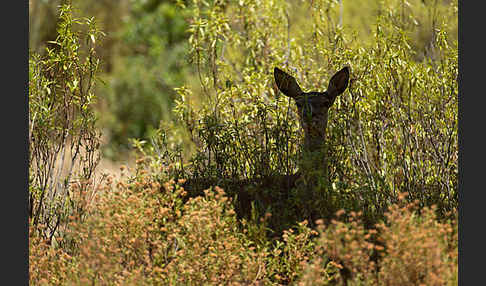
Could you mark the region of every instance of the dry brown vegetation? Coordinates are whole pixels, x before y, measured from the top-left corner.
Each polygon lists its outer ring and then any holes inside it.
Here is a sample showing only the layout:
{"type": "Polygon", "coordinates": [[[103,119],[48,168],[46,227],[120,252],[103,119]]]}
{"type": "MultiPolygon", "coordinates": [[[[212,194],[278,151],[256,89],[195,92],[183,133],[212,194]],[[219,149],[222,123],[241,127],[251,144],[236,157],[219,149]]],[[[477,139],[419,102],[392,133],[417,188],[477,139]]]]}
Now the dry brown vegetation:
{"type": "MultiPolygon", "coordinates": [[[[117,181],[108,180],[98,192],[102,193],[89,206],[84,220],[73,216],[63,236],[50,244],[42,240],[31,227],[29,273],[33,285],[84,285],[93,283],[97,285],[257,285],[276,284],[321,285],[454,285],[457,281],[457,222],[438,222],[433,209],[425,208],[418,213],[416,204],[408,204],[402,199],[398,204],[392,205],[386,215],[386,221],[369,230],[364,228],[358,213],[338,212],[337,219],[327,223],[321,220],[317,222],[317,230],[310,229],[305,222],[286,232],[271,244],[261,245],[249,238],[250,227],[238,223],[229,197],[218,187],[205,191],[205,197],[191,198],[184,203],[185,191],[176,183],[171,181],[162,185],[143,169],[141,162],[136,177],[124,177],[117,181]]],[[[91,197],[90,190],[81,193],[83,197],[91,197]]]]}

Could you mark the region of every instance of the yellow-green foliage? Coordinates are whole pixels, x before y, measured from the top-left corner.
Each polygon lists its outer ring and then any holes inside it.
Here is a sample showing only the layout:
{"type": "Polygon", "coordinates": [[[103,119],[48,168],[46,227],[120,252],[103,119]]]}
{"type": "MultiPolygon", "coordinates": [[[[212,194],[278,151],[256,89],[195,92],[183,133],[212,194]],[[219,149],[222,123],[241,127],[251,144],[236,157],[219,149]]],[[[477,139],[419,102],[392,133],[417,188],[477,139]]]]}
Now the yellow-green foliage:
{"type": "Polygon", "coordinates": [[[85,188],[93,183],[94,171],[99,161],[100,131],[95,127],[96,119],[93,108],[96,98],[94,92],[100,60],[95,53],[96,41],[103,34],[97,29],[96,22],[91,18],[82,19],[73,17],[72,8],[68,3],[60,8],[58,35],[54,41],[50,42],[43,56],[33,52],[29,58],[29,207],[28,212],[30,221],[34,226],[43,225],[42,234],[49,239],[55,237],[70,213],[79,211],[80,205],[70,199],[70,189],[72,185],[85,188]],[[80,26],[86,29],[82,34],[76,29],[80,26]],[[80,40],[87,44],[81,46],[80,40]]]}
{"type": "MultiPolygon", "coordinates": [[[[308,2],[266,1],[210,2],[195,0],[186,5],[192,15],[189,40],[192,60],[198,71],[201,86],[192,89],[188,86],[178,89],[180,96],[174,111],[188,131],[196,150],[188,166],[176,165],[180,176],[187,178],[220,177],[236,179],[252,179],[280,174],[293,174],[298,168],[302,135],[293,102],[281,97],[273,85],[273,66],[282,67],[294,74],[305,91],[325,90],[329,76],[346,64],[351,66],[351,81],[347,91],[339,97],[330,111],[327,136],[330,183],[317,199],[315,209],[324,217],[329,217],[341,208],[363,212],[370,223],[380,217],[391,202],[395,201],[399,192],[409,192],[411,200],[418,199],[423,207],[436,204],[441,215],[458,208],[457,178],[457,79],[458,75],[457,44],[453,20],[457,14],[457,2],[388,1],[380,2],[376,16],[368,18],[372,36],[365,41],[353,34],[354,25],[339,27],[336,18],[338,1],[314,1],[308,2]],[[429,31],[430,40],[425,43],[418,41],[417,34],[429,31]],[[201,107],[194,103],[202,100],[201,107]]],[[[302,196],[297,195],[276,209],[300,209],[302,196]]],[[[264,213],[266,206],[258,210],[264,213]]]]}

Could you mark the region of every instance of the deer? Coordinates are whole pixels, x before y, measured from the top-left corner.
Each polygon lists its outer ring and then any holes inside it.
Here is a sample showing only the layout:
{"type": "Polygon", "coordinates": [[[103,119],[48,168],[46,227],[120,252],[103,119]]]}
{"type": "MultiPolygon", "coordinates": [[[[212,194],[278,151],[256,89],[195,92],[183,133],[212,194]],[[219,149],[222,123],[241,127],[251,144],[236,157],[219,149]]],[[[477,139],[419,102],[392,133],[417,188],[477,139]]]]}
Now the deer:
{"type": "MultiPolygon", "coordinates": [[[[276,85],[281,92],[286,96],[293,99],[297,106],[299,119],[301,126],[304,131],[304,158],[308,163],[305,169],[311,170],[313,174],[319,173],[323,175],[325,179],[328,179],[327,170],[327,162],[325,154],[326,140],[326,135],[329,109],[335,101],[338,95],[342,94],[347,88],[349,80],[349,67],[346,66],[332,76],[329,82],[327,90],[323,92],[303,92],[295,78],[286,73],[277,67],[274,68],[274,76],[276,85]]],[[[301,171],[302,175],[309,175],[301,171]]]]}
{"type": "Polygon", "coordinates": [[[264,188],[269,187],[277,189],[281,192],[287,191],[297,186],[299,181],[305,181],[305,184],[311,188],[319,181],[323,179],[328,180],[327,162],[325,154],[326,142],[326,134],[329,110],[332,106],[338,96],[344,92],[348,86],[350,74],[349,67],[346,66],[334,74],[329,81],[327,90],[323,92],[312,91],[308,92],[303,92],[295,78],[277,67],[274,67],[274,76],[275,84],[279,91],[294,101],[297,107],[300,124],[304,132],[303,160],[306,164],[302,164],[298,171],[290,175],[281,175],[256,179],[258,180],[223,180],[220,178],[208,178],[193,180],[189,179],[182,184],[182,187],[192,195],[189,196],[203,195],[202,191],[216,185],[223,187],[223,189],[231,189],[233,194],[237,194],[241,204],[244,204],[245,213],[247,213],[252,201],[258,198],[258,194],[252,196],[247,190],[248,187],[255,186],[264,188]]]}

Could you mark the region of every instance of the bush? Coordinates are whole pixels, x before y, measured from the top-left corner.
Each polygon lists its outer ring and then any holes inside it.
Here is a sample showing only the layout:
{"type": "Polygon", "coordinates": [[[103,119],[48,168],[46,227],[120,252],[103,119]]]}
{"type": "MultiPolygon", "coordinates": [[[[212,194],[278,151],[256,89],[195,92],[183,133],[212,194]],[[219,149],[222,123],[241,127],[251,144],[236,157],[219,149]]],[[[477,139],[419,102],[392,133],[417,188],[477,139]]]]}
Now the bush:
{"type": "Polygon", "coordinates": [[[45,57],[32,52],[29,59],[29,217],[31,225],[42,226],[41,236],[50,240],[55,236],[64,225],[68,216],[75,212],[82,214],[84,208],[80,201],[73,199],[77,194],[72,188],[74,184],[80,191],[94,186],[94,171],[99,161],[99,145],[100,133],[95,127],[96,119],[92,108],[96,98],[94,91],[99,62],[95,52],[96,41],[102,33],[98,31],[94,19],[77,19],[72,16],[72,8],[69,3],[61,7],[57,38],[46,50],[45,57]],[[77,29],[86,28],[86,33],[80,34],[77,29]],[[82,41],[87,46],[81,46],[82,41]]]}
{"type": "Polygon", "coordinates": [[[129,178],[125,177],[115,184],[111,180],[106,183],[104,193],[89,210],[89,215],[83,223],[72,222],[65,239],[76,241],[77,248],[71,255],[75,258],[55,261],[54,257],[70,257],[61,250],[56,251],[44,247],[40,241],[32,240],[32,261],[31,275],[32,281],[42,282],[43,279],[84,285],[88,283],[117,285],[136,284],[167,284],[180,283],[192,285],[203,282],[234,285],[251,283],[262,279],[264,272],[263,255],[250,246],[251,242],[239,231],[234,212],[228,199],[221,189],[207,190],[205,198],[201,197],[182,202],[185,192],[172,181],[162,185],[141,169],[138,176],[129,178]]]}
{"type": "MultiPolygon", "coordinates": [[[[400,1],[389,1],[375,18],[373,38],[368,42],[358,42],[346,29],[338,27],[333,19],[337,7],[335,1],[315,1],[304,10],[311,16],[306,23],[296,17],[287,17],[285,11],[303,9],[284,1],[216,2],[207,3],[195,0],[187,4],[192,16],[190,31],[191,57],[197,68],[201,89],[179,88],[175,111],[180,123],[187,129],[196,148],[187,165],[176,162],[174,173],[180,178],[217,182],[232,196],[238,196],[241,202],[249,196],[260,214],[272,212],[271,228],[286,229],[294,222],[305,219],[332,218],[336,210],[343,209],[363,212],[366,224],[370,227],[381,218],[389,205],[397,201],[398,193],[408,191],[410,201],[418,199],[421,206],[437,205],[437,211],[441,217],[458,208],[457,173],[457,36],[449,34],[448,18],[455,13],[456,1],[449,5],[428,3],[428,9],[440,9],[444,13],[436,15],[429,56],[418,58],[410,37],[415,35],[415,25],[405,24],[407,17],[395,17],[401,8],[400,1]],[[273,66],[285,66],[296,74],[297,79],[304,89],[324,90],[330,75],[347,63],[351,66],[351,80],[348,90],[337,99],[330,112],[327,135],[327,153],[330,181],[317,188],[317,195],[307,195],[301,187],[289,191],[276,188],[241,188],[226,182],[254,182],[264,178],[293,174],[306,165],[301,153],[301,133],[294,104],[281,97],[273,85],[273,66]],[[202,108],[197,107],[194,102],[203,98],[202,108]],[[303,25],[293,30],[292,20],[303,25]]],[[[243,212],[248,218],[250,211],[248,206],[243,212]]],[[[167,150],[174,155],[180,151],[167,150]]]]}
{"type": "Polygon", "coordinates": [[[433,285],[457,285],[457,218],[447,222],[438,222],[434,208],[417,209],[417,204],[407,204],[403,197],[386,212],[386,220],[369,229],[365,229],[360,214],[341,211],[337,214],[337,219],[328,224],[318,220],[318,233],[308,227],[307,222],[303,222],[270,241],[255,241],[252,237],[255,226],[264,226],[266,221],[238,223],[231,201],[220,188],[205,191],[205,196],[186,200],[187,193],[174,181],[163,183],[146,170],[148,161],[139,160],[137,169],[123,173],[122,178],[116,181],[109,179],[104,184],[102,193],[89,209],[89,214],[84,221],[74,220],[69,224],[69,233],[56,241],[60,247],[52,248],[35,236],[30,238],[30,275],[32,284],[83,285],[90,283],[105,285],[144,285],[177,284],[279,285],[293,284],[306,285],[344,285],[346,279],[348,285],[418,285],[422,283],[433,285]],[[76,241],[76,250],[68,253],[62,245],[71,240],[76,241]],[[139,175],[126,176],[132,172],[139,175]]]}
{"type": "Polygon", "coordinates": [[[104,149],[105,155],[113,159],[119,159],[119,154],[127,151],[130,147],[129,138],[147,139],[153,130],[158,128],[160,120],[169,121],[173,118],[171,111],[176,94],[174,88],[184,84],[190,74],[191,68],[186,62],[187,38],[187,25],[184,11],[179,10],[173,2],[153,1],[132,1],[130,5],[131,11],[126,20],[120,28],[120,32],[114,35],[120,43],[118,50],[119,55],[114,59],[113,70],[106,75],[108,85],[99,90],[105,97],[102,119],[111,142],[104,149]]]}
{"type": "Polygon", "coordinates": [[[300,285],[458,285],[457,250],[457,219],[441,223],[437,221],[435,208],[424,208],[419,210],[416,203],[405,204],[402,196],[400,204],[393,204],[386,213],[386,222],[381,222],[373,229],[365,230],[358,213],[351,213],[348,220],[334,221],[327,227],[320,225],[321,236],[316,243],[318,256],[314,261],[308,264],[300,285]]]}

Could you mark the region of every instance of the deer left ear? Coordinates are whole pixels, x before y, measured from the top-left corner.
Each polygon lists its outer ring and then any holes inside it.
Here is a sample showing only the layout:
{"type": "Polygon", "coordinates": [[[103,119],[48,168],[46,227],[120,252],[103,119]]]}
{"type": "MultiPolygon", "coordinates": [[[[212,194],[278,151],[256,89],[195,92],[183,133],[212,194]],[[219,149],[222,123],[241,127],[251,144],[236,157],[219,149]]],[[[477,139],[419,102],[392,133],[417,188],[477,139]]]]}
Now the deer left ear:
{"type": "Polygon", "coordinates": [[[274,69],[274,74],[275,82],[280,91],[285,95],[292,98],[295,98],[301,95],[302,91],[295,78],[289,75],[283,71],[276,67],[274,69]]]}
{"type": "Polygon", "coordinates": [[[327,92],[330,96],[335,97],[339,95],[344,92],[348,85],[349,79],[349,67],[344,67],[344,68],[337,72],[330,80],[327,92]]]}

